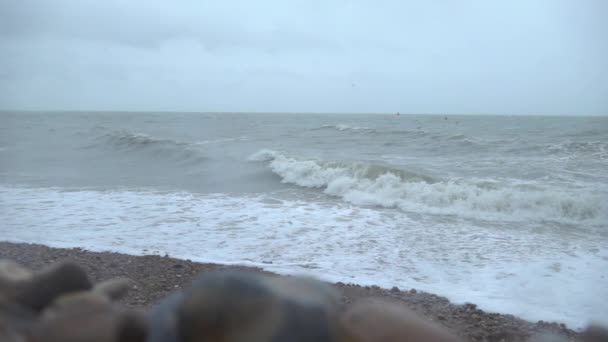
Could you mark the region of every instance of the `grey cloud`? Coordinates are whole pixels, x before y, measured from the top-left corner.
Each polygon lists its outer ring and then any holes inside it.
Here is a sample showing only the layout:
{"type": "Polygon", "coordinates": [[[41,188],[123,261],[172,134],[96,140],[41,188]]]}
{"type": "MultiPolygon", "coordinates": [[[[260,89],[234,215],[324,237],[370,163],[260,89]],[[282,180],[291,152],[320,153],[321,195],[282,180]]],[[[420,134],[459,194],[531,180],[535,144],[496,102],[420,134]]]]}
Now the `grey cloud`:
{"type": "Polygon", "coordinates": [[[284,30],[280,25],[263,20],[251,20],[250,12],[257,9],[248,2],[241,2],[227,8],[214,6],[195,5],[191,8],[159,2],[154,6],[134,6],[134,2],[116,1],[102,2],[86,0],[82,1],[67,1],[63,0],[48,2],[26,0],[22,3],[6,3],[0,8],[7,18],[0,25],[0,32],[6,36],[31,37],[60,37],[88,41],[110,42],[141,47],[155,48],[164,42],[179,39],[191,39],[210,49],[237,47],[248,47],[266,49],[303,49],[319,47],[332,48],[334,45],[324,40],[322,36],[309,33],[305,30],[293,29],[284,30]]]}
{"type": "Polygon", "coordinates": [[[608,90],[608,24],[603,19],[603,13],[608,13],[608,3],[601,0],[552,0],[496,2],[478,1],[281,1],[128,1],[58,0],[54,1],[8,0],[0,4],[0,108],[35,109],[96,109],[230,111],[446,112],[470,113],[608,114],[608,102],[604,98],[608,90]]]}

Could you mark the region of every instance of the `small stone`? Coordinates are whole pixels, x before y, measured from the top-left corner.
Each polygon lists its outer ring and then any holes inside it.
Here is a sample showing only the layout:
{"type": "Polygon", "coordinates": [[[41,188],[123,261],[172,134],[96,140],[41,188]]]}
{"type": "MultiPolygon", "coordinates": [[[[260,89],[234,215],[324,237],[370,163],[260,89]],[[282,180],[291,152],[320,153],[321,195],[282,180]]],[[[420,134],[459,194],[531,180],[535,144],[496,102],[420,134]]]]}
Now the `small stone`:
{"type": "Polygon", "coordinates": [[[184,267],[183,265],[179,264],[174,264],[172,267],[176,269],[180,269],[184,267]]]}
{"type": "Polygon", "coordinates": [[[398,287],[394,286],[391,288],[391,292],[400,292],[400,289],[398,287]]]}
{"type": "Polygon", "coordinates": [[[477,305],[470,303],[466,303],[465,306],[466,309],[471,310],[475,310],[477,307],[477,305]]]}
{"type": "Polygon", "coordinates": [[[416,294],[417,292],[417,290],[415,289],[411,289],[409,292],[412,294],[416,294]]]}
{"type": "Polygon", "coordinates": [[[438,315],[437,318],[439,320],[443,320],[441,321],[446,320],[446,317],[442,315],[438,315]]]}

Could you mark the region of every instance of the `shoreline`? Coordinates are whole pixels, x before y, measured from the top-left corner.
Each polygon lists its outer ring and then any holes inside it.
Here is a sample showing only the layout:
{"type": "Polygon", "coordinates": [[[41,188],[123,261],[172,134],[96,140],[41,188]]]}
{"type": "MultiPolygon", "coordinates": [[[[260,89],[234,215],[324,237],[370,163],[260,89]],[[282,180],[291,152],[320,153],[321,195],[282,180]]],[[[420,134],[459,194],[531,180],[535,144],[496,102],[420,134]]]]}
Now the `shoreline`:
{"type": "MultiPolygon", "coordinates": [[[[200,273],[215,270],[246,270],[274,274],[257,267],[202,263],[156,255],[131,255],[113,252],[95,252],[77,248],[56,248],[38,244],[18,243],[0,241],[0,258],[9,258],[36,270],[53,263],[65,260],[76,262],[86,269],[92,279],[98,281],[116,277],[125,277],[130,279],[133,284],[129,293],[121,302],[127,306],[145,310],[170,293],[189,284],[200,273]]],[[[580,332],[570,329],[564,324],[540,321],[533,323],[511,315],[488,312],[479,309],[472,302],[459,305],[451,303],[447,298],[415,289],[381,288],[377,286],[364,286],[338,282],[330,284],[340,292],[342,304],[346,306],[357,300],[370,297],[382,299],[405,305],[416,313],[449,329],[468,341],[526,341],[539,333],[550,333],[562,336],[569,340],[579,340],[580,332]]]]}

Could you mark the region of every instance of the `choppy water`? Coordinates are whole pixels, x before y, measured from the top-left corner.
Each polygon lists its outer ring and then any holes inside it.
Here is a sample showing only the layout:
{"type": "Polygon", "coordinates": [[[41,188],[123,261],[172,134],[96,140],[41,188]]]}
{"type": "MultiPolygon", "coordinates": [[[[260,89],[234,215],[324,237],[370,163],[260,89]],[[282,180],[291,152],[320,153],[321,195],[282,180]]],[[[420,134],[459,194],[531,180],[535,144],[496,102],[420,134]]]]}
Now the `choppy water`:
{"type": "Polygon", "coordinates": [[[0,239],[141,253],[165,253],[195,260],[258,265],[279,272],[312,274],[329,280],[417,288],[442,294],[458,302],[473,301],[483,308],[520,315],[530,319],[554,319],[578,327],[593,319],[607,321],[608,285],[608,118],[367,115],[104,113],[0,113],[0,239]]]}

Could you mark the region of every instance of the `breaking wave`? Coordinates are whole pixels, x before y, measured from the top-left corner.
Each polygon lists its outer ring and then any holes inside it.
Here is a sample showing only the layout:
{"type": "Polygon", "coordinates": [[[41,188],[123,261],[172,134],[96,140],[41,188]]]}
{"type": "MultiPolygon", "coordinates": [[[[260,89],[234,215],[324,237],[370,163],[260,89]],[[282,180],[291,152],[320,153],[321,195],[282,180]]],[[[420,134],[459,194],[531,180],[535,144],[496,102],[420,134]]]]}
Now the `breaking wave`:
{"type": "Polygon", "coordinates": [[[273,150],[260,150],[249,157],[249,161],[266,161],[273,172],[282,178],[282,182],[310,188],[319,188],[329,195],[339,197],[352,204],[397,208],[410,212],[454,215],[463,217],[487,220],[492,219],[511,221],[517,221],[534,219],[539,220],[573,222],[588,220],[605,220],[608,212],[608,206],[601,196],[589,193],[575,193],[554,189],[504,184],[494,181],[477,182],[464,180],[437,180],[430,177],[384,166],[357,162],[330,162],[308,159],[294,158],[273,150]]]}
{"type": "Polygon", "coordinates": [[[588,155],[595,156],[601,158],[608,158],[608,142],[598,141],[588,141],[582,142],[569,141],[558,144],[550,145],[546,147],[549,153],[556,154],[584,155],[588,155]]]}
{"type": "Polygon", "coordinates": [[[325,125],[321,126],[321,129],[334,129],[340,131],[365,131],[372,132],[376,130],[367,127],[353,126],[345,124],[337,124],[335,125],[325,125]]]}
{"type": "Polygon", "coordinates": [[[115,131],[105,134],[101,138],[102,144],[106,146],[108,145],[119,151],[145,154],[156,157],[162,157],[172,161],[181,162],[199,162],[205,159],[199,150],[193,149],[189,144],[170,139],[155,138],[146,134],[127,131],[115,131]]]}

